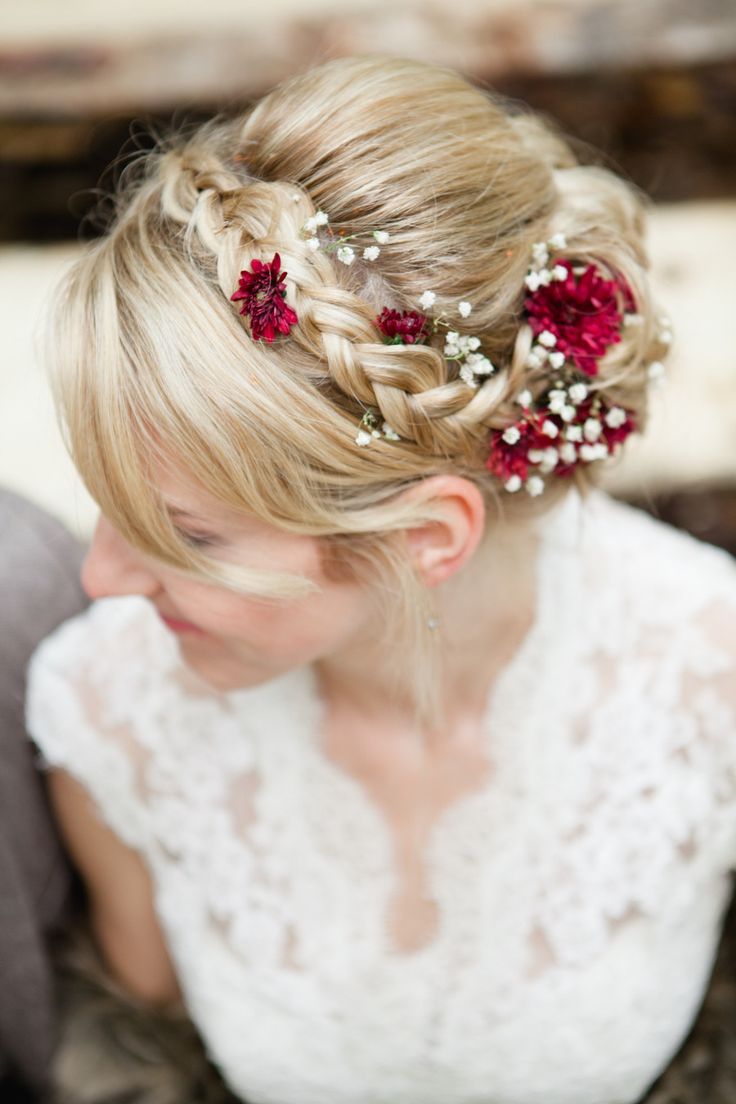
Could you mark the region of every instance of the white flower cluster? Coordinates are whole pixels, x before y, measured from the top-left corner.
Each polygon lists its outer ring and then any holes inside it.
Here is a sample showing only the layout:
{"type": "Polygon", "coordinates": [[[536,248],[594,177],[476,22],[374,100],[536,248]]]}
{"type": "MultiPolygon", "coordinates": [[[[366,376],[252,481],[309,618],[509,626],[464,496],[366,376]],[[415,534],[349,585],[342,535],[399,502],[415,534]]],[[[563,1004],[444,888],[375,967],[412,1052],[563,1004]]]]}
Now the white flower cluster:
{"type": "Polygon", "coordinates": [[[526,287],[533,292],[541,286],[548,286],[551,282],[566,279],[568,274],[567,270],[562,264],[556,264],[549,268],[550,252],[565,250],[568,245],[564,234],[558,232],[546,242],[537,242],[532,245],[532,258],[525,282],[526,287]]]}
{"type": "Polygon", "coordinates": [[[379,422],[378,416],[371,411],[367,411],[360,422],[358,432],[355,438],[356,444],[361,447],[366,447],[371,444],[373,439],[383,439],[397,441],[401,439],[393,428],[385,421],[379,422]]]}
{"type": "MultiPolygon", "coordinates": [[[[478,377],[485,377],[494,373],[495,367],[489,359],[479,352],[481,341],[477,336],[460,334],[456,331],[449,329],[449,325],[445,318],[439,316],[434,319],[435,328],[440,326],[446,329],[444,357],[459,364],[459,376],[470,388],[476,388],[480,385],[478,377]]],[[[423,310],[431,310],[436,301],[436,293],[430,290],[425,290],[417,301],[423,310]]],[[[458,314],[464,319],[468,318],[472,312],[472,304],[465,299],[457,303],[458,314]]]]}
{"type": "MultiPolygon", "coordinates": [[[[648,367],[648,382],[654,387],[658,387],[664,382],[666,375],[666,370],[664,364],[660,361],[652,361],[648,367]]],[[[663,345],[667,347],[672,343],[672,336],[671,323],[669,318],[665,316],[658,317],[659,330],[657,336],[659,342],[663,345]]],[[[641,316],[627,315],[623,321],[626,321],[631,318],[641,316]]]]}
{"type": "Polygon", "coordinates": [[[539,369],[547,365],[556,372],[565,366],[565,357],[563,353],[555,348],[557,341],[556,335],[547,329],[537,335],[526,359],[526,366],[533,369],[539,369]]]}
{"type": "MultiPolygon", "coordinates": [[[[565,423],[561,429],[552,419],[546,417],[541,426],[541,432],[555,442],[543,448],[529,449],[527,455],[529,462],[537,467],[539,474],[530,475],[524,482],[519,475],[512,475],[503,486],[513,494],[524,487],[532,497],[543,493],[545,484],[541,476],[553,473],[558,465],[567,466],[581,461],[588,463],[607,458],[612,452],[603,436],[604,425],[610,428],[620,428],[626,421],[628,416],[624,407],[612,406],[605,413],[592,411],[582,424],[573,422],[578,415],[578,407],[588,399],[589,391],[584,382],[564,383],[558,379],[548,393],[546,404],[549,411],[565,423]]],[[[522,433],[515,424],[504,430],[502,438],[509,446],[518,443],[522,433]]],[[[525,389],[517,397],[517,402],[527,411],[533,402],[531,392],[525,389]]]]}
{"type": "MultiPolygon", "coordinates": [[[[325,252],[334,251],[339,262],[347,266],[352,265],[357,256],[355,247],[345,243],[358,237],[360,235],[343,235],[338,238],[322,242],[318,235],[320,228],[328,225],[329,217],[324,211],[319,210],[305,222],[301,229],[302,236],[306,238],[306,247],[314,252],[322,248],[325,252]]],[[[363,247],[361,254],[363,259],[370,262],[377,260],[381,252],[380,246],[386,244],[390,239],[390,233],[380,230],[373,230],[372,236],[376,243],[363,247]]]]}
{"type": "MultiPolygon", "coordinates": [[[[565,249],[567,245],[565,236],[559,233],[554,235],[546,242],[536,242],[532,248],[532,260],[525,281],[526,287],[533,292],[541,286],[547,286],[553,281],[567,279],[567,270],[562,264],[556,264],[551,268],[547,267],[551,251],[565,249]]],[[[548,366],[556,372],[565,366],[565,355],[555,348],[557,341],[556,335],[547,329],[536,335],[526,359],[527,368],[538,369],[548,366]]]]}
{"type": "Polygon", "coordinates": [[[476,388],[480,385],[477,377],[485,377],[491,375],[495,370],[493,363],[479,351],[481,344],[479,337],[461,335],[455,331],[448,331],[445,337],[444,356],[449,360],[455,361],[460,365],[459,376],[469,387],[476,388]]]}

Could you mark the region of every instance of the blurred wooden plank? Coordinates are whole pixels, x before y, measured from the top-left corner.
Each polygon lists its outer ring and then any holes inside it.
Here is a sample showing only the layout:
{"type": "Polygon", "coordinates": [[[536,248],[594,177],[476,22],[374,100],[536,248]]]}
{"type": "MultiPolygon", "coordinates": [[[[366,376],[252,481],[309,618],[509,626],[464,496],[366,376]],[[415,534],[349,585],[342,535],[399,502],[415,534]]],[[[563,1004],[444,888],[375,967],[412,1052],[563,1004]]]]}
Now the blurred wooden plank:
{"type": "Polygon", "coordinates": [[[653,209],[649,222],[649,242],[653,265],[653,279],[660,303],[672,321],[674,336],[666,385],[652,393],[650,424],[645,434],[628,442],[620,463],[613,466],[606,486],[625,497],[642,499],[651,494],[665,494],[710,483],[736,485],[736,345],[729,340],[734,303],[733,258],[736,254],[736,200],[722,202],[669,205],[653,209]]]}
{"type": "Polygon", "coordinates": [[[9,118],[21,116],[96,116],[131,110],[163,110],[179,104],[207,105],[251,98],[291,73],[327,57],[358,52],[397,53],[449,65],[479,79],[497,81],[516,74],[594,73],[613,68],[692,64],[736,56],[736,6],[732,0],[646,0],[403,0],[310,0],[300,3],[215,0],[200,10],[179,5],[173,10],[171,0],[134,0],[123,6],[78,0],[52,5],[33,0],[27,5],[0,5],[0,113],[9,118]]]}

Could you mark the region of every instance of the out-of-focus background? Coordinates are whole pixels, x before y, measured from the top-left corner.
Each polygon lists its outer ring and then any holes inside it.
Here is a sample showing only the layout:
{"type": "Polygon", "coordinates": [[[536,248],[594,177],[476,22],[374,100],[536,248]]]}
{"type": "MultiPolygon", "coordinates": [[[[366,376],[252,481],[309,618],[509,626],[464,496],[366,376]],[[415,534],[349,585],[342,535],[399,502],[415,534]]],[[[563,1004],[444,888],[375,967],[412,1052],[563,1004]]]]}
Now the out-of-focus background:
{"type": "Polygon", "coordinates": [[[102,173],[123,146],[146,145],[148,131],[247,104],[291,73],[332,56],[350,53],[396,53],[446,65],[554,116],[569,135],[604,152],[604,163],[628,175],[651,198],[650,245],[655,281],[676,333],[667,386],[656,393],[648,435],[628,445],[626,458],[608,478],[611,490],[736,551],[736,342],[730,326],[736,311],[736,0],[367,0],[214,0],[192,5],[170,0],[131,0],[119,5],[93,0],[27,0],[0,6],[0,483],[26,494],[61,518],[83,537],[88,536],[96,513],[67,460],[52,410],[42,359],[44,317],[52,286],[94,230],[86,216],[111,179],[102,173]]]}

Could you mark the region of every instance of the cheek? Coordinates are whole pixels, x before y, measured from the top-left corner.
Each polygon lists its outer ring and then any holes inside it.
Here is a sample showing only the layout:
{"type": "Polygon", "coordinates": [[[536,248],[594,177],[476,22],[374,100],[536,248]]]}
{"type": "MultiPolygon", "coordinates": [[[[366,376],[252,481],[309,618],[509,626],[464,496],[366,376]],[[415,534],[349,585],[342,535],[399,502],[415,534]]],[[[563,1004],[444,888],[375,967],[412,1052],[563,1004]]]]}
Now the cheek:
{"type": "Polygon", "coordinates": [[[316,657],[350,637],[362,623],[365,616],[365,601],[356,585],[326,584],[323,591],[303,599],[286,602],[270,602],[221,591],[212,591],[207,588],[170,593],[182,617],[189,619],[223,642],[225,646],[242,655],[249,654],[255,659],[271,657],[287,662],[300,663],[316,657]]]}
{"type": "Polygon", "coordinates": [[[334,648],[350,637],[362,620],[362,607],[358,597],[349,593],[328,592],[298,601],[275,604],[249,601],[233,611],[229,619],[229,627],[233,638],[260,654],[298,663],[315,658],[334,648]]]}

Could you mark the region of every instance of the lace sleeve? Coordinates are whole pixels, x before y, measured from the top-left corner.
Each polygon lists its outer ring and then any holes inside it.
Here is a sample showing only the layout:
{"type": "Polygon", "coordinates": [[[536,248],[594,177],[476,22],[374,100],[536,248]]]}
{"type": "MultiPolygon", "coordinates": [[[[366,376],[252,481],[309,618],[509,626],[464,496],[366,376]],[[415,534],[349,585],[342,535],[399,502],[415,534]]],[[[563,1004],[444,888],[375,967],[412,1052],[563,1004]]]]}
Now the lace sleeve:
{"type": "Polygon", "coordinates": [[[63,768],[80,781],[93,799],[101,818],[126,845],[144,851],[148,835],[148,820],[141,782],[147,754],[136,738],[130,704],[136,700],[135,687],[130,684],[135,672],[125,661],[125,640],[113,633],[105,611],[93,607],[61,625],[35,649],[28,666],[25,714],[27,732],[39,751],[38,762],[42,769],[63,768]]]}
{"type": "Polygon", "coordinates": [[[736,868],[736,595],[713,602],[704,609],[694,626],[690,646],[690,670],[683,687],[684,705],[696,720],[699,739],[682,751],[689,757],[704,756],[712,774],[712,791],[717,811],[718,849],[724,865],[731,869],[736,868]]]}

